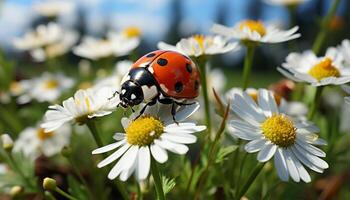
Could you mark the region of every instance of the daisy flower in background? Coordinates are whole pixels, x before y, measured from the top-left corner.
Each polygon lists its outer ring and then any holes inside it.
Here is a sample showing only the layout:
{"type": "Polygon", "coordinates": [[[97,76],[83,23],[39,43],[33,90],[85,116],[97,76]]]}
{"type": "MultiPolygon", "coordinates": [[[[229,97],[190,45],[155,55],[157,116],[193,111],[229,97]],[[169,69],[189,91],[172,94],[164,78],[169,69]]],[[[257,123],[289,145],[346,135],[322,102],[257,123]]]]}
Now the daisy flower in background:
{"type": "Polygon", "coordinates": [[[46,17],[56,17],[59,15],[67,13],[73,10],[74,8],[74,4],[72,1],[64,0],[45,0],[47,1],[42,1],[34,3],[33,8],[34,11],[39,14],[46,17]]]}
{"type": "Polygon", "coordinates": [[[140,44],[140,36],[141,32],[138,28],[134,27],[129,27],[119,32],[109,32],[106,39],[102,39],[96,38],[89,36],[84,37],[81,44],[73,48],[73,53],[79,56],[93,60],[97,60],[108,57],[117,56],[124,56],[129,54],[133,50],[140,44]]]}
{"type": "Polygon", "coordinates": [[[230,51],[234,51],[239,49],[239,47],[238,43],[229,43],[227,40],[220,36],[212,36],[194,35],[194,36],[187,38],[182,39],[174,46],[163,42],[159,42],[157,46],[158,46],[159,49],[166,50],[171,50],[180,52],[189,56],[193,56],[196,57],[204,55],[208,55],[221,54],[226,53],[230,51]]]}
{"type": "Polygon", "coordinates": [[[127,74],[133,63],[132,61],[128,60],[122,60],[124,61],[119,61],[115,66],[115,68],[111,75],[109,75],[109,76],[97,79],[93,87],[94,90],[99,90],[100,88],[107,87],[111,88],[111,90],[117,90],[121,87],[120,86],[121,81],[125,74],[127,74]]]}
{"type": "Polygon", "coordinates": [[[54,131],[49,132],[45,132],[44,129],[38,126],[36,127],[29,127],[25,129],[20,133],[18,138],[15,142],[13,152],[22,152],[27,157],[33,160],[40,156],[42,154],[48,157],[53,156],[61,152],[62,149],[70,143],[71,128],[67,125],[63,125],[58,129],[54,131]]]}
{"type": "MultiPolygon", "coordinates": [[[[272,91],[270,91],[273,95],[276,103],[280,111],[281,112],[286,114],[295,118],[301,118],[305,116],[308,112],[308,108],[304,103],[295,101],[287,101],[286,99],[272,91]]],[[[243,95],[243,90],[240,88],[232,88],[226,92],[225,97],[226,101],[231,102],[234,98],[235,95],[243,95]]],[[[259,91],[262,89],[248,88],[245,91],[246,95],[247,94],[253,99],[255,103],[258,103],[258,99],[259,91]]]]}
{"type": "Polygon", "coordinates": [[[276,5],[289,6],[293,6],[301,4],[306,2],[310,0],[264,0],[265,3],[272,5],[276,5]]]}
{"type": "Polygon", "coordinates": [[[132,115],[128,118],[122,118],[121,122],[126,133],[117,133],[113,136],[116,142],[97,149],[92,152],[92,154],[99,154],[108,152],[117,149],[116,151],[103,160],[98,165],[99,168],[103,167],[117,160],[117,162],[108,175],[108,179],[113,179],[119,176],[120,180],[125,181],[135,172],[136,179],[140,181],[146,179],[149,173],[151,164],[154,160],[160,163],[165,163],[168,159],[167,150],[177,154],[185,154],[189,150],[186,144],[195,143],[197,138],[192,133],[201,132],[207,128],[204,126],[199,126],[192,122],[182,122],[187,118],[193,114],[199,107],[199,104],[192,104],[194,105],[180,107],[177,111],[175,118],[179,123],[174,122],[170,113],[170,106],[158,105],[148,107],[143,115],[136,119],[135,118],[136,114],[132,115]]]}
{"type": "Polygon", "coordinates": [[[1,144],[3,148],[3,149],[7,150],[8,149],[12,149],[14,143],[11,137],[9,136],[11,135],[6,134],[2,134],[0,137],[1,144]]]}
{"type": "Polygon", "coordinates": [[[314,86],[335,85],[339,85],[344,84],[350,81],[350,68],[344,65],[344,57],[334,48],[328,48],[326,53],[324,57],[318,57],[311,51],[305,51],[302,53],[291,53],[287,56],[286,61],[282,66],[277,68],[280,72],[288,78],[297,82],[305,82],[310,84],[314,86]]]}
{"type": "Polygon", "coordinates": [[[343,56],[344,59],[346,64],[349,66],[350,66],[350,40],[346,39],[342,41],[341,45],[338,46],[338,49],[343,56]]]}
{"type": "Polygon", "coordinates": [[[114,91],[109,88],[101,88],[100,90],[96,91],[90,89],[84,90],[79,90],[73,95],[75,96],[63,101],[62,105],[55,105],[49,106],[49,110],[45,114],[44,121],[41,126],[46,132],[50,132],[56,130],[64,124],[71,122],[72,123],[84,124],[89,119],[96,117],[101,117],[110,114],[116,107],[119,102],[118,96],[113,97],[115,89],[114,91]]]}
{"type": "Polygon", "coordinates": [[[33,31],[28,32],[21,38],[15,38],[13,42],[15,47],[20,50],[29,51],[34,60],[39,62],[44,61],[47,59],[56,57],[64,54],[69,51],[71,47],[75,44],[78,39],[78,35],[75,31],[71,30],[67,30],[55,23],[50,23],[46,25],[40,25],[33,31]]]}
{"type": "Polygon", "coordinates": [[[292,117],[285,113],[281,112],[274,97],[273,93],[263,89],[259,89],[256,102],[246,91],[242,94],[235,94],[231,102],[231,108],[234,113],[241,118],[238,120],[230,120],[229,125],[232,130],[231,134],[249,142],[245,146],[245,150],[250,153],[259,152],[256,159],[260,162],[268,162],[273,156],[275,166],[277,173],[281,180],[286,181],[291,177],[296,182],[302,181],[307,182],[311,182],[311,177],[304,167],[304,165],[316,172],[321,173],[328,168],[328,164],[319,157],[324,157],[327,155],[321,150],[313,145],[326,145],[326,142],[318,137],[315,133],[321,131],[312,122],[299,120],[295,121],[292,117]]]}
{"type": "Polygon", "coordinates": [[[213,33],[225,36],[225,37],[239,40],[243,42],[271,43],[279,43],[295,39],[301,36],[299,33],[295,33],[299,30],[297,26],[287,31],[281,30],[274,25],[265,25],[260,21],[250,20],[246,20],[239,23],[232,27],[228,27],[218,24],[214,24],[211,30],[213,33]]]}
{"type": "Polygon", "coordinates": [[[29,92],[31,96],[40,102],[52,102],[58,99],[62,94],[64,92],[73,87],[74,83],[73,79],[68,77],[61,73],[54,74],[48,73],[47,72],[40,75],[42,76],[32,80],[33,82],[33,87],[29,92]]]}
{"type": "Polygon", "coordinates": [[[73,87],[74,83],[73,79],[66,76],[61,73],[53,74],[46,72],[41,75],[40,77],[27,80],[22,80],[17,82],[13,82],[10,87],[11,94],[15,96],[19,96],[17,100],[18,104],[24,104],[29,102],[34,99],[40,102],[52,102],[58,99],[62,94],[64,92],[73,87]]]}

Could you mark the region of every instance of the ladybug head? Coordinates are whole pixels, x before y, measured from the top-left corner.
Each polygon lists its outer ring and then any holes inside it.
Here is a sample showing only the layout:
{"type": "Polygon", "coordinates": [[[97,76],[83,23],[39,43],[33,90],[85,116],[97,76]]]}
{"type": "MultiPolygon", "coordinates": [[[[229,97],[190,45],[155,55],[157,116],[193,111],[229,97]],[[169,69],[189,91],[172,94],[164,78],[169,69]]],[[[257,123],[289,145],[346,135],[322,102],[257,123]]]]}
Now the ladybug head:
{"type": "Polygon", "coordinates": [[[136,83],[132,81],[129,80],[125,82],[122,85],[121,91],[119,95],[121,101],[120,104],[122,107],[126,108],[129,106],[133,107],[132,106],[140,104],[143,101],[144,97],[143,92],[141,86],[136,83]]]}

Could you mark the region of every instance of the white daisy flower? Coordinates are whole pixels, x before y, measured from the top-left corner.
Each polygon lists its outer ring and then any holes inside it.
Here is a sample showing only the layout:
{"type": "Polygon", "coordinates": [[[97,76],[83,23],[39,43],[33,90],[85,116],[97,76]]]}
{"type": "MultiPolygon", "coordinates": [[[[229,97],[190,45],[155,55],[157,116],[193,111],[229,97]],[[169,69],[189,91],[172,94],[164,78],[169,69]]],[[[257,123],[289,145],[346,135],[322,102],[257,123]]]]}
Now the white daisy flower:
{"type": "Polygon", "coordinates": [[[78,39],[78,34],[74,31],[65,29],[59,25],[55,23],[50,23],[47,25],[39,25],[35,31],[28,32],[21,38],[15,38],[13,42],[15,47],[20,50],[24,50],[29,51],[31,55],[35,61],[44,61],[47,59],[56,57],[64,54],[70,50],[70,49],[75,43],[78,39]]]}
{"type": "Polygon", "coordinates": [[[119,61],[116,65],[114,70],[111,75],[108,76],[103,78],[98,79],[93,87],[94,90],[99,90],[100,88],[107,87],[111,88],[111,90],[117,90],[119,89],[121,85],[120,86],[121,81],[125,74],[127,74],[133,63],[132,61],[126,60],[122,60],[124,61],[119,61]]]}
{"type": "Polygon", "coordinates": [[[338,48],[341,54],[342,54],[346,65],[349,66],[350,64],[350,40],[348,39],[344,39],[346,40],[343,40],[341,44],[338,48]]]}
{"type": "Polygon", "coordinates": [[[319,158],[327,156],[322,150],[312,145],[326,145],[326,142],[318,137],[315,133],[321,131],[312,122],[306,121],[294,121],[292,117],[288,116],[279,109],[272,93],[264,89],[260,89],[257,98],[257,104],[254,100],[248,93],[244,92],[242,95],[236,94],[232,100],[231,109],[243,120],[231,120],[229,124],[233,130],[231,134],[249,142],[245,146],[245,150],[250,153],[259,152],[256,159],[260,162],[267,162],[273,157],[278,176],[284,181],[288,181],[289,176],[296,182],[302,181],[307,182],[311,182],[311,177],[304,167],[304,165],[316,172],[321,173],[328,168],[328,164],[323,160],[319,158]]]}
{"type": "MultiPolygon", "coordinates": [[[[288,101],[279,95],[271,91],[269,91],[273,93],[275,101],[280,111],[281,112],[286,114],[294,118],[302,118],[306,116],[308,112],[308,108],[304,103],[295,101],[288,101]]],[[[239,95],[243,95],[243,90],[240,88],[233,88],[229,90],[228,90],[225,95],[226,98],[225,98],[228,102],[232,101],[232,100],[236,94],[239,95]]],[[[258,98],[259,90],[254,88],[248,88],[244,91],[255,101],[253,102],[258,103],[258,98]]]]}
{"type": "Polygon", "coordinates": [[[60,73],[54,74],[47,73],[43,73],[41,77],[34,79],[33,80],[33,87],[29,92],[31,97],[41,102],[46,102],[44,101],[52,102],[56,100],[60,97],[62,93],[74,86],[74,80],[60,73]]]}
{"type": "Polygon", "coordinates": [[[63,101],[62,105],[57,105],[49,106],[49,110],[45,114],[44,121],[40,126],[45,129],[46,132],[54,131],[66,123],[71,122],[80,124],[84,124],[87,120],[96,117],[101,117],[110,114],[116,107],[119,102],[118,96],[113,97],[114,91],[110,90],[110,88],[101,88],[100,90],[96,91],[90,89],[86,90],[78,90],[74,95],[74,97],[71,97],[64,101],[63,101]]]}
{"type": "Polygon", "coordinates": [[[288,78],[298,82],[304,82],[309,83],[314,86],[335,85],[341,85],[346,83],[350,81],[350,68],[345,66],[343,56],[334,48],[329,48],[326,53],[325,57],[318,57],[311,51],[305,51],[302,53],[292,53],[287,56],[286,62],[282,64],[282,67],[278,67],[278,71],[279,71],[288,78]]]}
{"type": "Polygon", "coordinates": [[[237,24],[233,27],[228,27],[218,24],[214,24],[211,30],[213,33],[225,36],[226,37],[236,39],[245,42],[249,41],[253,42],[264,43],[279,43],[295,39],[301,36],[299,33],[295,33],[299,30],[297,26],[287,31],[281,30],[274,25],[267,25],[265,26],[262,22],[258,21],[250,20],[246,20],[237,24]]]}
{"type": "Polygon", "coordinates": [[[29,127],[25,129],[20,133],[18,138],[15,142],[14,147],[14,152],[22,152],[27,157],[33,160],[40,156],[42,154],[48,157],[53,156],[61,152],[62,148],[70,144],[71,127],[67,125],[65,125],[54,131],[49,132],[45,132],[43,128],[37,127],[29,127]]]}
{"type": "Polygon", "coordinates": [[[15,81],[11,82],[10,86],[10,90],[9,90],[11,95],[17,97],[17,103],[21,104],[25,104],[31,101],[33,96],[29,95],[29,91],[33,88],[34,84],[33,80],[32,79],[30,80],[25,80],[15,81]]]}
{"type": "Polygon", "coordinates": [[[116,33],[114,32],[109,32],[106,39],[100,39],[88,36],[83,39],[82,43],[77,46],[73,49],[74,54],[86,58],[93,60],[97,60],[103,58],[114,56],[123,56],[127,55],[139,45],[140,41],[139,35],[140,35],[139,29],[133,27],[129,27],[122,31],[116,33]]]}
{"type": "Polygon", "coordinates": [[[50,17],[55,17],[61,14],[64,14],[69,12],[73,10],[74,9],[74,5],[72,1],[62,0],[46,0],[48,1],[44,1],[36,2],[33,6],[33,10],[39,14],[43,16],[50,17]]]}
{"type": "Polygon", "coordinates": [[[134,120],[134,115],[129,118],[122,118],[121,122],[126,133],[117,133],[113,136],[116,142],[97,149],[92,152],[92,154],[98,154],[108,152],[117,149],[117,150],[98,164],[98,167],[101,168],[117,160],[117,162],[108,175],[108,179],[113,179],[119,176],[120,180],[125,181],[135,172],[136,180],[144,180],[148,176],[151,164],[151,156],[159,163],[165,163],[168,159],[167,150],[177,154],[187,154],[188,148],[185,144],[195,143],[197,138],[191,133],[199,132],[205,130],[206,126],[198,126],[192,122],[181,122],[191,115],[199,108],[199,104],[193,104],[195,105],[180,107],[177,111],[175,118],[179,122],[178,124],[174,122],[170,114],[170,110],[165,110],[157,105],[148,108],[144,114],[138,118],[134,120]]]}
{"type": "Polygon", "coordinates": [[[306,2],[310,0],[264,0],[265,3],[272,5],[276,5],[289,6],[293,6],[301,4],[306,2]]]}
{"type": "Polygon", "coordinates": [[[220,36],[211,36],[195,35],[193,36],[188,38],[184,38],[179,41],[175,46],[162,42],[159,42],[157,46],[158,46],[159,49],[167,50],[171,50],[180,52],[189,56],[193,56],[197,57],[203,55],[210,55],[227,53],[227,52],[236,50],[240,49],[238,43],[229,43],[227,40],[220,36]]]}

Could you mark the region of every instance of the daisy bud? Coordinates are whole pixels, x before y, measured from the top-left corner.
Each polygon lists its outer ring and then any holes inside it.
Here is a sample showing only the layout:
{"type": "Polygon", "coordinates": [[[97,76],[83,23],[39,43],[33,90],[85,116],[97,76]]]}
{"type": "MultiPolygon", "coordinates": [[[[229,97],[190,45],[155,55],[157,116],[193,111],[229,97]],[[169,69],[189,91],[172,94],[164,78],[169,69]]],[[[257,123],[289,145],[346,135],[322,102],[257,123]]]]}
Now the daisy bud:
{"type": "Polygon", "coordinates": [[[43,187],[45,190],[49,190],[54,191],[57,187],[57,183],[55,179],[49,178],[48,177],[44,179],[43,182],[43,187]]]}
{"type": "Polygon", "coordinates": [[[1,134],[1,140],[3,148],[7,151],[11,151],[13,147],[13,141],[11,137],[7,134],[3,134],[2,136],[1,134]]]}
{"type": "Polygon", "coordinates": [[[13,186],[10,191],[10,195],[13,197],[16,197],[20,195],[23,191],[23,187],[19,186],[13,186]]]}

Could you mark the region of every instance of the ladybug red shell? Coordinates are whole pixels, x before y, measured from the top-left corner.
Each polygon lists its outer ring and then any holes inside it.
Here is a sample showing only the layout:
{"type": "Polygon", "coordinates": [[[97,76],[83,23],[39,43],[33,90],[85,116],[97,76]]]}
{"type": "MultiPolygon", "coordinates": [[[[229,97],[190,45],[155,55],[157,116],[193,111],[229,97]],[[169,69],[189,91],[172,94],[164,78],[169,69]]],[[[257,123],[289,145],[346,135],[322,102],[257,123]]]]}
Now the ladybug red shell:
{"type": "Polygon", "coordinates": [[[149,53],[142,57],[133,64],[132,68],[148,67],[148,71],[152,73],[158,84],[160,88],[163,95],[177,99],[191,99],[195,98],[199,95],[200,79],[199,72],[196,66],[192,60],[188,57],[180,53],[172,51],[159,50],[149,53]]]}

